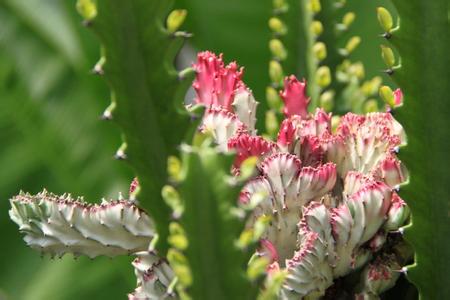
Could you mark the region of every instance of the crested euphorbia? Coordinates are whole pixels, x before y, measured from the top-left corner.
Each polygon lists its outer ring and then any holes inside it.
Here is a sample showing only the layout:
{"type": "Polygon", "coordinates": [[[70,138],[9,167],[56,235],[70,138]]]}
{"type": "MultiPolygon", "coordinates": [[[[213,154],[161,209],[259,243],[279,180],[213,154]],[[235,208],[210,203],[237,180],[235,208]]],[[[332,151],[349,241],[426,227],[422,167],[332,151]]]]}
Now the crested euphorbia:
{"type": "MultiPolygon", "coordinates": [[[[358,297],[379,294],[394,284],[400,264],[387,245],[390,238],[389,232],[398,231],[408,218],[408,207],[395,191],[407,178],[406,170],[396,156],[399,146],[406,142],[403,129],[390,113],[372,113],[362,116],[349,113],[343,116],[334,133],[331,128],[331,115],[320,108],[313,113],[308,112],[309,98],[305,95],[306,81],[300,82],[294,76],[286,77],[284,90],[279,93],[285,104],[283,111],[286,118],[281,124],[277,140],[270,141],[256,134],[255,119],[257,103],[251,92],[242,81],[243,70],[234,63],[225,66],[221,58],[210,52],[201,52],[194,66],[197,76],[193,85],[197,95],[194,103],[207,106],[199,131],[211,135],[220,151],[237,153],[231,173],[238,175],[243,162],[250,157],[258,157],[256,175],[246,183],[238,200],[241,205],[253,208],[247,224],[249,231],[262,216],[271,219],[263,233],[257,255],[264,256],[269,260],[267,271],[269,278],[282,269],[287,274],[279,294],[280,299],[317,298],[325,294],[336,279],[363,267],[361,279],[358,297]]],[[[177,280],[168,262],[158,257],[149,244],[155,235],[153,223],[144,211],[140,210],[136,203],[123,200],[93,205],[43,192],[35,196],[22,194],[13,198],[10,216],[26,235],[25,240],[31,246],[56,256],[69,252],[91,256],[134,253],[137,257],[134,262],[138,286],[129,299],[142,299],[177,298],[171,284],[177,280]]],[[[130,198],[136,193],[138,181],[134,180],[130,188],[130,198]]]]}
{"type": "MultiPolygon", "coordinates": [[[[300,82],[293,75],[284,80],[285,88],[279,93],[285,104],[283,111],[286,118],[281,124],[276,143],[255,135],[254,124],[236,113],[240,109],[226,103],[237,102],[233,98],[224,103],[202,101],[213,108],[204,117],[202,130],[211,134],[221,149],[226,150],[225,145],[227,140],[228,150],[237,152],[234,169],[236,174],[243,160],[252,156],[258,156],[257,176],[248,182],[241,194],[240,203],[245,204],[258,201],[248,222],[250,228],[260,216],[271,216],[271,221],[262,237],[260,255],[267,255],[271,262],[268,271],[269,275],[280,268],[289,272],[279,297],[297,299],[305,296],[321,297],[332,284],[334,280],[360,268],[385,251],[383,247],[388,232],[397,230],[406,222],[409,210],[394,190],[407,180],[407,171],[395,155],[399,146],[405,143],[405,136],[401,125],[388,113],[370,113],[366,115],[345,114],[334,133],[331,129],[331,115],[319,108],[312,114],[307,111],[309,99],[305,94],[306,82],[300,82]]],[[[229,67],[223,67],[222,58],[205,51],[199,55],[199,63],[218,61],[214,66],[219,66],[218,74],[226,73],[229,67]]],[[[197,68],[196,92],[200,95],[208,93],[205,89],[210,89],[210,85],[203,86],[198,82],[207,81],[203,68],[197,68]]],[[[237,97],[244,84],[232,82],[228,85],[219,85],[228,94],[237,97]]],[[[391,283],[383,283],[378,289],[372,289],[370,293],[380,293],[390,286],[398,276],[385,276],[391,283]]],[[[377,259],[375,264],[378,269],[386,268],[390,270],[393,264],[383,265],[381,260],[377,259]]],[[[367,275],[364,280],[369,281],[375,277],[367,275]]],[[[242,75],[242,70],[239,74],[239,81],[242,75]]]]}

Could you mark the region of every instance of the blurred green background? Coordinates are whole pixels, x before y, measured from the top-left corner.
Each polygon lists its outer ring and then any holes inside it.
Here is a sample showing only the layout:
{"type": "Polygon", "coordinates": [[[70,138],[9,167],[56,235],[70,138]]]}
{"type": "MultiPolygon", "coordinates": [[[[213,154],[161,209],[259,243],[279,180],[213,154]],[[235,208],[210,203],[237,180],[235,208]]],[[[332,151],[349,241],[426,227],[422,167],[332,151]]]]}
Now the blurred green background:
{"type": "MultiPolygon", "coordinates": [[[[75,11],[75,1],[35,0],[1,0],[0,5],[0,260],[0,299],[51,300],[84,299],[126,299],[126,293],[134,290],[135,278],[130,264],[132,257],[88,259],[80,257],[76,262],[70,255],[61,259],[51,260],[26,247],[16,227],[8,218],[9,198],[21,190],[35,193],[45,188],[55,193],[69,192],[76,196],[83,195],[87,201],[96,202],[103,196],[116,198],[119,191],[126,192],[133,173],[125,164],[111,159],[120,144],[120,133],[114,124],[99,121],[99,117],[109,102],[109,92],[105,83],[100,77],[91,74],[90,70],[99,57],[99,44],[93,35],[81,25],[81,19],[75,11]]],[[[270,35],[267,22],[271,14],[271,0],[178,0],[176,6],[188,9],[189,13],[185,28],[195,35],[189,42],[194,51],[207,49],[224,53],[225,61],[235,60],[246,69],[244,79],[258,99],[263,99],[265,87],[269,81],[267,70],[269,55],[267,45],[270,35]]],[[[367,78],[378,74],[383,65],[379,52],[378,26],[375,14],[375,6],[389,6],[385,1],[369,1],[351,0],[345,10],[356,12],[357,18],[352,28],[352,33],[362,36],[363,42],[353,55],[353,59],[365,61],[367,78]]],[[[296,35],[301,22],[295,9],[299,2],[290,0],[292,10],[289,14],[290,46],[302,42],[296,35]]],[[[293,46],[288,71],[303,75],[304,57],[293,46]]],[[[190,63],[191,58],[187,51],[183,64],[190,63]]]]}

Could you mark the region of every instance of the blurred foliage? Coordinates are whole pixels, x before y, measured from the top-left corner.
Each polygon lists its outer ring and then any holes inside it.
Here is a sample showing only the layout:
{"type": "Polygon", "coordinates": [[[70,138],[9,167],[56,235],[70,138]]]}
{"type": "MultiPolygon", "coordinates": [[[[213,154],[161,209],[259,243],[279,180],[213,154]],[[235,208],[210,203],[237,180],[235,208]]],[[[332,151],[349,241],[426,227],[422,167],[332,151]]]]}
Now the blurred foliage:
{"type": "MultiPolygon", "coordinates": [[[[16,227],[8,218],[9,198],[21,189],[34,193],[44,188],[56,193],[70,192],[74,195],[84,195],[87,201],[99,201],[102,196],[117,197],[118,191],[126,191],[133,174],[125,165],[111,159],[120,142],[119,130],[113,125],[99,121],[99,117],[109,102],[109,92],[105,83],[89,72],[99,57],[99,45],[91,33],[83,27],[74,7],[76,1],[28,0],[1,0],[0,6],[0,232],[3,238],[0,248],[0,299],[21,299],[28,300],[51,299],[124,299],[126,294],[134,289],[135,281],[128,257],[113,259],[100,258],[92,262],[84,257],[76,261],[68,256],[59,261],[51,261],[26,247],[16,227]]],[[[224,53],[226,61],[235,60],[246,69],[245,80],[260,100],[269,81],[267,69],[270,55],[267,46],[270,34],[267,24],[271,11],[271,1],[249,0],[245,1],[186,0],[177,2],[178,6],[188,9],[186,28],[195,34],[191,41],[194,50],[207,49],[224,53]]],[[[356,12],[355,33],[363,37],[363,42],[355,52],[355,59],[364,60],[368,76],[376,75],[381,62],[378,45],[375,6],[386,5],[386,1],[363,1],[351,0],[348,8],[356,12]]],[[[291,50],[286,71],[304,76],[304,57],[301,53],[302,41],[299,17],[296,13],[297,2],[290,0],[291,6],[288,25],[290,32],[288,46],[291,50]]]]}

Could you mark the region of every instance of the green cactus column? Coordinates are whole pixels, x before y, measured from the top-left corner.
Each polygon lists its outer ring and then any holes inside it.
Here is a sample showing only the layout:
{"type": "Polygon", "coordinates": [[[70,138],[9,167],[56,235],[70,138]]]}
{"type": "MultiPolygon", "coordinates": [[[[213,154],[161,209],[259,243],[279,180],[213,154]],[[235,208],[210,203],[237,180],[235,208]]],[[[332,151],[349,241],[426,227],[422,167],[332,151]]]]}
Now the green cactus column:
{"type": "Polygon", "coordinates": [[[400,150],[400,156],[410,170],[410,183],[401,190],[401,195],[408,203],[412,212],[412,225],[405,232],[407,240],[413,245],[416,252],[415,265],[407,268],[407,276],[418,288],[422,299],[450,299],[449,271],[450,267],[450,200],[449,180],[450,160],[448,159],[450,151],[450,140],[448,134],[450,126],[450,62],[449,49],[450,45],[449,4],[447,0],[428,1],[424,0],[394,0],[399,16],[399,28],[391,29],[389,17],[383,19],[384,27],[389,42],[396,47],[401,57],[401,67],[395,70],[392,76],[404,92],[404,104],[395,112],[396,116],[404,126],[408,137],[408,145],[400,150]]]}
{"type": "Polygon", "coordinates": [[[175,58],[187,34],[175,31],[185,17],[185,12],[177,11],[166,20],[174,1],[141,0],[127,1],[100,0],[95,3],[86,0],[78,2],[78,8],[86,19],[86,24],[96,33],[102,44],[103,56],[94,71],[104,76],[112,90],[112,104],[105,112],[104,117],[115,121],[122,128],[124,143],[115,157],[126,159],[134,169],[140,182],[139,202],[154,219],[160,237],[158,247],[163,255],[166,250],[170,210],[160,197],[161,189],[167,180],[166,163],[168,155],[175,152],[186,131],[189,119],[184,107],[183,99],[190,81],[184,78],[187,74],[180,76],[173,66],[175,58]]]}

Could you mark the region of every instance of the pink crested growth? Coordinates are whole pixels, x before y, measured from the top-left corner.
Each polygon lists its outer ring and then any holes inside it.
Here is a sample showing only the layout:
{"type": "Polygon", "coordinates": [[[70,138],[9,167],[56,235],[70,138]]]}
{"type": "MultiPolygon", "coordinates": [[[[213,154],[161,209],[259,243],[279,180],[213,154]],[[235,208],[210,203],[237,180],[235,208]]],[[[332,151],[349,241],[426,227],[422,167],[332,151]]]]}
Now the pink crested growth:
{"type": "Polygon", "coordinates": [[[394,96],[394,102],[395,106],[399,106],[403,104],[403,93],[401,89],[399,88],[398,88],[393,92],[394,96]]]}
{"type": "Polygon", "coordinates": [[[307,117],[308,115],[307,109],[310,101],[310,98],[306,96],[305,90],[306,88],[306,81],[300,81],[293,75],[285,78],[284,83],[284,90],[279,93],[284,103],[284,107],[283,112],[287,118],[288,116],[298,115],[302,117],[307,117]]]}
{"type": "Polygon", "coordinates": [[[129,188],[129,194],[132,194],[139,186],[139,182],[137,177],[135,177],[132,181],[129,188]]]}
{"type": "Polygon", "coordinates": [[[241,133],[243,134],[236,135],[228,140],[228,149],[236,151],[236,156],[234,166],[235,168],[239,168],[242,162],[251,156],[255,156],[259,157],[264,156],[269,154],[273,151],[275,151],[276,146],[273,142],[265,140],[265,139],[259,136],[252,136],[246,133],[241,133]]]}
{"type": "MultiPolygon", "coordinates": [[[[341,117],[336,130],[331,130],[332,115],[319,108],[313,113],[308,113],[309,98],[306,94],[306,81],[300,81],[294,76],[286,77],[280,95],[284,103],[284,117],[275,143],[257,135],[255,125],[257,104],[251,92],[241,81],[242,72],[235,63],[225,66],[221,57],[208,52],[199,53],[198,61],[194,66],[197,72],[197,78],[194,84],[197,94],[196,102],[204,104],[210,108],[205,114],[201,128],[203,132],[211,132],[222,151],[236,151],[236,156],[233,170],[236,175],[242,162],[253,155],[259,158],[255,177],[246,183],[240,195],[239,203],[253,208],[246,226],[253,227],[260,216],[270,216],[271,220],[261,237],[259,254],[268,256],[271,263],[267,269],[268,275],[280,269],[286,269],[288,274],[279,295],[281,299],[300,299],[308,296],[321,297],[334,280],[368,264],[373,258],[373,253],[385,250],[386,238],[393,231],[399,230],[409,218],[409,209],[393,190],[408,179],[408,172],[396,155],[400,146],[406,144],[406,137],[402,127],[390,113],[371,113],[364,115],[349,113],[341,117]]],[[[394,92],[395,106],[401,105],[403,96],[399,89],[394,92]]]]}
{"type": "Polygon", "coordinates": [[[268,257],[271,264],[274,262],[278,262],[279,258],[278,253],[275,247],[269,240],[265,239],[261,239],[260,242],[260,247],[259,251],[262,256],[268,257]]]}
{"type": "Polygon", "coordinates": [[[238,67],[237,63],[233,62],[225,66],[221,55],[217,56],[211,52],[207,51],[198,53],[197,57],[197,61],[193,66],[196,72],[196,78],[193,85],[197,95],[194,102],[198,104],[203,104],[208,107],[222,107],[228,111],[233,111],[232,105],[236,89],[245,85],[241,80],[243,69],[238,67]]]}
{"type": "Polygon", "coordinates": [[[383,160],[379,163],[378,168],[374,171],[374,175],[383,180],[387,184],[392,187],[394,187],[403,183],[408,179],[408,173],[404,165],[398,160],[396,156],[391,153],[383,160]]]}
{"type": "Polygon", "coordinates": [[[300,130],[299,134],[302,136],[307,135],[321,136],[325,134],[331,134],[331,113],[327,113],[322,109],[317,108],[315,113],[308,118],[301,121],[300,130]]]}
{"type": "Polygon", "coordinates": [[[289,146],[293,144],[295,138],[296,130],[296,126],[291,118],[287,118],[281,123],[280,128],[277,139],[277,144],[280,146],[284,148],[289,148],[289,146]]]}

